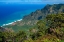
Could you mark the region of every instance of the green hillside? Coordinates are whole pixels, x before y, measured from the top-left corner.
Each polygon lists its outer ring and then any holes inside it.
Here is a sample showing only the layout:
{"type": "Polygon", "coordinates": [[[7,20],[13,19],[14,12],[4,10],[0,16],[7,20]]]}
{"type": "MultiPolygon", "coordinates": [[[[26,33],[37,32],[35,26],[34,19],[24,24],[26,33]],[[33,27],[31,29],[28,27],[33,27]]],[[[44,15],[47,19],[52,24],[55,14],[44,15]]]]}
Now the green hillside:
{"type": "MultiPolygon", "coordinates": [[[[15,31],[22,30],[28,30],[31,26],[31,28],[34,27],[35,24],[40,20],[44,20],[47,15],[50,14],[57,14],[64,13],[64,4],[55,4],[51,5],[47,4],[45,7],[39,10],[35,10],[37,11],[31,13],[28,15],[24,16],[22,21],[18,22],[15,22],[14,24],[6,26],[3,27],[6,28],[11,28],[15,31]],[[18,27],[19,27],[19,28],[18,29],[18,27]]],[[[20,14],[20,13],[19,12],[19,14],[20,14]]]]}
{"type": "MultiPolygon", "coordinates": [[[[21,31],[18,32],[14,32],[14,31],[12,32],[12,31],[9,31],[7,30],[7,31],[4,31],[2,32],[2,31],[0,31],[0,42],[64,42],[64,13],[61,13],[61,14],[50,14],[46,16],[46,18],[44,20],[40,20],[34,26],[33,28],[30,27],[31,29],[28,30],[28,31],[23,31],[22,29],[21,31]]],[[[20,28],[18,27],[18,28],[20,28]]],[[[6,29],[5,29],[6,30],[6,29]]]]}
{"type": "Polygon", "coordinates": [[[36,11],[31,13],[31,14],[24,16],[22,21],[19,21],[7,26],[1,27],[0,28],[0,42],[64,42],[64,4],[56,4],[52,5],[46,5],[43,9],[37,10],[36,11]]]}

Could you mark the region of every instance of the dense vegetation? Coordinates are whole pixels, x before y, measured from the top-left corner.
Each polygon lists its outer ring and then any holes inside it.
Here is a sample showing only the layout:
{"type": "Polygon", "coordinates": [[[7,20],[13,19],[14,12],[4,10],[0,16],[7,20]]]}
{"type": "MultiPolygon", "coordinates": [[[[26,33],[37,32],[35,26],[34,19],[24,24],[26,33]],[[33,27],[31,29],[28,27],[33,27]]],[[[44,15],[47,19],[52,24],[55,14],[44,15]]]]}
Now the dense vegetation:
{"type": "Polygon", "coordinates": [[[3,32],[5,31],[2,32],[1,30],[0,35],[0,42],[64,42],[64,14],[63,13],[61,14],[51,14],[47,15],[45,19],[43,20],[39,20],[33,28],[29,27],[32,28],[28,30],[27,33],[24,31],[22,31],[22,30],[16,33],[16,32],[7,31],[3,32]]]}

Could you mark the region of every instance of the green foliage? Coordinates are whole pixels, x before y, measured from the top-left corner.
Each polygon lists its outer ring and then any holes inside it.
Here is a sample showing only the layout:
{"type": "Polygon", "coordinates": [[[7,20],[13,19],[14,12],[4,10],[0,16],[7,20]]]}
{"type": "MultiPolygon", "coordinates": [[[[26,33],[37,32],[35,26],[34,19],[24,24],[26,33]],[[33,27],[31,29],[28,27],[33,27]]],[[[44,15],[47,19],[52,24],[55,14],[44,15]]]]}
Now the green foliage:
{"type": "Polygon", "coordinates": [[[30,37],[28,40],[24,40],[24,42],[34,42],[34,39],[33,41],[30,37]]]}
{"type": "Polygon", "coordinates": [[[46,27],[46,22],[42,20],[39,20],[37,23],[35,28],[30,29],[30,37],[34,40],[38,39],[39,37],[45,35],[46,27]]]}
{"type": "Polygon", "coordinates": [[[20,42],[26,39],[27,37],[25,32],[23,31],[19,31],[16,35],[15,37],[16,41],[16,42],[20,42]]]}
{"type": "Polygon", "coordinates": [[[64,42],[64,40],[62,40],[59,42],[64,42]]]}
{"type": "Polygon", "coordinates": [[[27,37],[25,32],[24,31],[20,31],[17,33],[12,32],[8,32],[4,31],[6,32],[0,32],[0,42],[19,42],[24,41],[27,37]]]}
{"type": "MultiPolygon", "coordinates": [[[[48,31],[47,31],[50,28],[50,30],[49,30],[52,34],[53,35],[57,37],[57,39],[54,39],[52,36],[50,40],[49,39],[44,39],[44,42],[60,42],[60,41],[58,41],[59,39],[63,39],[64,37],[63,35],[64,35],[64,26],[63,25],[64,24],[64,14],[51,14],[46,17],[46,20],[44,21],[44,20],[39,20],[36,25],[38,26],[36,28],[39,28],[35,30],[39,30],[36,33],[31,32],[32,34],[31,34],[31,37],[33,40],[36,40],[39,39],[40,37],[48,34],[48,31]],[[47,27],[48,26],[48,27],[47,27]],[[54,39],[54,40],[53,40],[54,39]]],[[[31,30],[32,30],[32,29],[31,30]]]]}
{"type": "Polygon", "coordinates": [[[13,26],[12,25],[6,26],[5,27],[5,28],[9,27],[7,28],[11,28],[16,32],[17,32],[21,30],[26,31],[33,27],[33,26],[28,25],[30,26],[26,25],[22,26],[18,24],[13,26]]]}
{"type": "Polygon", "coordinates": [[[2,42],[2,35],[3,35],[1,31],[0,33],[0,42],[2,42]]]}
{"type": "Polygon", "coordinates": [[[38,32],[40,35],[44,35],[47,28],[46,27],[46,21],[41,20],[37,22],[38,30],[38,32]]]}
{"type": "Polygon", "coordinates": [[[46,18],[49,25],[49,26],[54,28],[59,26],[60,28],[61,26],[64,27],[63,23],[64,25],[64,14],[51,14],[46,17],[46,18]]]}
{"type": "Polygon", "coordinates": [[[50,35],[45,35],[42,37],[41,37],[37,40],[35,41],[38,42],[60,42],[60,38],[59,40],[56,36],[52,35],[48,34],[50,35]]]}

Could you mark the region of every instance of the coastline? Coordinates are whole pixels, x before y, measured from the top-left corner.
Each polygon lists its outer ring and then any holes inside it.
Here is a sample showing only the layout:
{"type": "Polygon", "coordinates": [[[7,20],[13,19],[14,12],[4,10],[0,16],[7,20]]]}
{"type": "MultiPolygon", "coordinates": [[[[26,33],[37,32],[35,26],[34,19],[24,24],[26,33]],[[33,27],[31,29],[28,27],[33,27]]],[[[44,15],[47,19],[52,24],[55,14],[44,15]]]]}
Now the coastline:
{"type": "Polygon", "coordinates": [[[20,5],[5,5],[1,6],[0,4],[1,7],[0,8],[1,10],[0,11],[3,11],[1,12],[0,13],[0,26],[2,27],[8,25],[15,23],[14,22],[22,20],[23,16],[30,14],[32,12],[36,11],[38,9],[44,8],[45,5],[39,4],[41,5],[34,4],[36,5],[32,4],[28,4],[24,5],[22,4],[20,5]],[[10,8],[10,6],[11,6],[11,7],[10,8]],[[26,7],[25,8],[25,6],[26,6],[26,7]],[[37,7],[38,6],[40,7],[37,7]],[[4,9],[4,7],[5,7],[5,8],[4,9]],[[17,17],[14,17],[15,16],[17,17]],[[18,20],[18,19],[19,19],[20,20],[18,20]]]}
{"type": "Polygon", "coordinates": [[[13,24],[13,23],[23,20],[21,19],[17,20],[16,21],[5,24],[4,23],[1,27],[13,24]]]}

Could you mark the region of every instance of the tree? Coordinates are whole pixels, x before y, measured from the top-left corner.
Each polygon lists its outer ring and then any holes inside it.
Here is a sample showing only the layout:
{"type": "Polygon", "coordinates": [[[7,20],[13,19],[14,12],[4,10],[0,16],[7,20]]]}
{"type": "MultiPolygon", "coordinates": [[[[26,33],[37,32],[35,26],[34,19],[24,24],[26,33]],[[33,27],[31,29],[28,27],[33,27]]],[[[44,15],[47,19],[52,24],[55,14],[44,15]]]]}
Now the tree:
{"type": "Polygon", "coordinates": [[[46,17],[47,21],[49,27],[53,28],[58,27],[64,27],[64,14],[51,14],[46,17]]]}
{"type": "Polygon", "coordinates": [[[47,25],[50,27],[46,30],[48,30],[48,33],[56,35],[59,39],[63,39],[64,41],[64,14],[51,14],[46,17],[47,23],[47,25]]]}
{"type": "Polygon", "coordinates": [[[38,30],[38,32],[41,36],[44,35],[47,28],[46,27],[46,20],[41,20],[37,22],[38,30]]]}
{"type": "Polygon", "coordinates": [[[0,32],[0,42],[4,41],[2,39],[2,35],[3,35],[1,31],[0,32]]]}
{"type": "Polygon", "coordinates": [[[44,20],[39,20],[36,25],[38,27],[31,29],[30,34],[31,32],[30,37],[34,40],[35,40],[44,35],[45,35],[45,32],[47,28],[46,27],[46,21],[44,20]]]}
{"type": "Polygon", "coordinates": [[[16,34],[15,39],[16,37],[15,42],[23,42],[27,37],[25,32],[24,31],[20,31],[16,34]]]}

